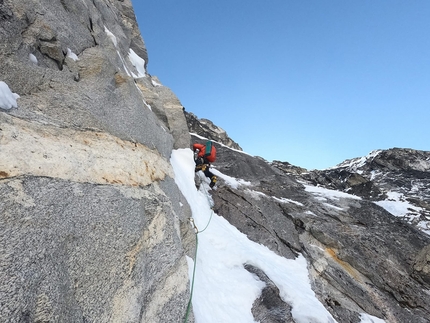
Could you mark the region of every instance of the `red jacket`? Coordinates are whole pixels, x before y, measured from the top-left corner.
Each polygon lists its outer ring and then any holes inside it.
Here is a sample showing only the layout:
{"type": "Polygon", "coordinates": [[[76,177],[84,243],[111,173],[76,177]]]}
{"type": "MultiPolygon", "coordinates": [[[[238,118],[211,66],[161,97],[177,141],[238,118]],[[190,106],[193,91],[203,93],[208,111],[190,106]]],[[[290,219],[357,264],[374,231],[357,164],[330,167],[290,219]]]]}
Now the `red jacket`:
{"type": "Polygon", "coordinates": [[[214,162],[216,158],[216,150],[214,145],[212,145],[211,151],[209,155],[206,155],[206,146],[202,144],[196,143],[194,144],[193,145],[193,149],[194,151],[198,149],[199,149],[198,157],[201,157],[205,159],[209,162],[214,162]]]}

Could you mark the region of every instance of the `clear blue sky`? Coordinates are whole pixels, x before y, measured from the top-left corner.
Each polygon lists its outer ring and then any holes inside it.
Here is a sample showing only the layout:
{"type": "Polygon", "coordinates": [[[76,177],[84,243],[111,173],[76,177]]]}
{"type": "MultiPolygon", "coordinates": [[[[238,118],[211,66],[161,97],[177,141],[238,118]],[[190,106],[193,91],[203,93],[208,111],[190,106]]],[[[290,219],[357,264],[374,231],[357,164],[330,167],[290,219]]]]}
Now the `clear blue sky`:
{"type": "Polygon", "coordinates": [[[185,108],[199,117],[209,119],[222,128],[247,152],[270,160],[281,160],[310,169],[320,169],[334,166],[346,159],[367,155],[372,150],[396,147],[430,150],[430,0],[347,0],[314,1],[308,0],[219,0],[215,1],[199,0],[132,0],[149,57],[148,72],[159,77],[160,81],[175,93],[185,108]]]}

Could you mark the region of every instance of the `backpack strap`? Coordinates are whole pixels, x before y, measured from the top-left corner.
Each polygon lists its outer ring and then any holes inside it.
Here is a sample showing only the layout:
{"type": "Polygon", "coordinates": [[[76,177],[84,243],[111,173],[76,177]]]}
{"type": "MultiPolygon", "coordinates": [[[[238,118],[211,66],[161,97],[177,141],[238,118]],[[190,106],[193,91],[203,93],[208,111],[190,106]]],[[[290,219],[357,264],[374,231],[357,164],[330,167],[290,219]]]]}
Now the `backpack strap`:
{"type": "Polygon", "coordinates": [[[211,141],[207,141],[206,144],[205,154],[204,156],[206,157],[210,155],[212,151],[212,143],[211,141]]]}

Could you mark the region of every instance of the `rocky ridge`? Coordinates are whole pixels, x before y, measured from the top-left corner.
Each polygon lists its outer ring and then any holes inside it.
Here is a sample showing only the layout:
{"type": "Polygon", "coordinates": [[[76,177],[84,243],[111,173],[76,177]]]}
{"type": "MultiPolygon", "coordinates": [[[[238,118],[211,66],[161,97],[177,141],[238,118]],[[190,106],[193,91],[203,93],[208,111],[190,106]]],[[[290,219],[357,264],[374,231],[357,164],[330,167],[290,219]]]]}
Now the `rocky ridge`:
{"type": "Polygon", "coordinates": [[[217,126],[211,121],[207,119],[200,119],[192,113],[184,110],[185,116],[187,121],[187,125],[191,133],[195,134],[208,139],[216,141],[236,150],[242,151],[242,148],[234,141],[230,138],[225,130],[217,126]]]}
{"type": "Polygon", "coordinates": [[[353,194],[372,201],[391,210],[393,214],[399,216],[404,220],[416,226],[420,229],[430,233],[430,152],[410,149],[393,148],[388,150],[376,150],[363,157],[348,160],[332,168],[324,170],[302,173],[301,178],[312,184],[353,194]],[[399,212],[394,208],[399,204],[406,212],[399,212]]]}

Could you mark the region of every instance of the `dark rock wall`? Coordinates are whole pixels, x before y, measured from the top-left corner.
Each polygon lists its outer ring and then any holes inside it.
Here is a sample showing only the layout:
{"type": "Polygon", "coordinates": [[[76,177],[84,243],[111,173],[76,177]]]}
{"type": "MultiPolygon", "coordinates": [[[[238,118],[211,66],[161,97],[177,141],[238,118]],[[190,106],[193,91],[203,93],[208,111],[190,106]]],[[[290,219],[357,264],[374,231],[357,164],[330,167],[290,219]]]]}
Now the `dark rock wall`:
{"type": "MultiPolygon", "coordinates": [[[[234,188],[220,180],[218,187],[212,194],[215,203],[214,208],[218,214],[223,216],[251,239],[265,245],[275,252],[287,258],[294,258],[299,252],[308,259],[311,282],[316,294],[338,322],[360,322],[360,313],[367,313],[390,322],[429,322],[430,313],[428,309],[430,302],[428,276],[425,269],[430,237],[399,218],[395,217],[368,199],[350,195],[335,197],[313,193],[307,190],[302,175],[279,172],[279,168],[259,159],[217,145],[219,155],[214,166],[224,174],[248,181],[252,184],[234,188]]],[[[265,293],[274,294],[266,290],[254,307],[261,309],[253,313],[256,318],[266,317],[268,322],[279,322],[270,317],[272,310],[265,305],[265,293]]],[[[285,311],[285,304],[273,302],[274,306],[281,312],[285,311]]]]}

